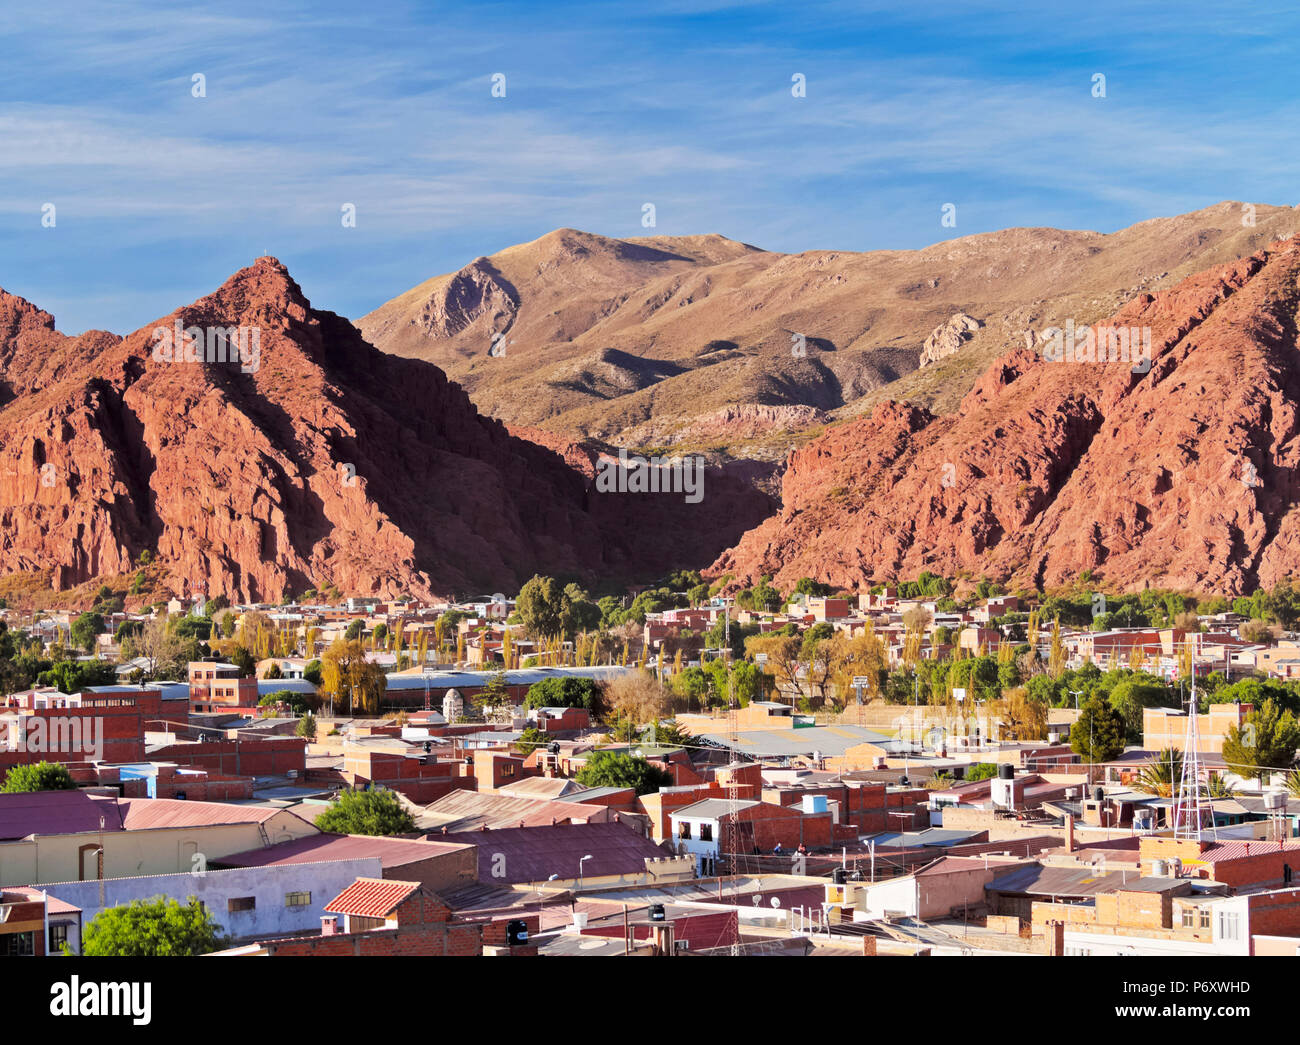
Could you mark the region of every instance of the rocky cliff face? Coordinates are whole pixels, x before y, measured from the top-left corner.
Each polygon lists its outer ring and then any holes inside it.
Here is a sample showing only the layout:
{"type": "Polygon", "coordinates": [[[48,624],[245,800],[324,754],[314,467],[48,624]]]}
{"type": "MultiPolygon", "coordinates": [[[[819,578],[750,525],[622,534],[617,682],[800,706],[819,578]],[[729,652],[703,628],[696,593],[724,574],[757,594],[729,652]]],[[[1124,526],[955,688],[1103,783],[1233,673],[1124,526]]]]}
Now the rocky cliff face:
{"type": "Polygon", "coordinates": [[[432,364],[381,354],[344,318],[313,309],[282,265],[263,257],[210,295],[123,339],[100,331],[72,338],[55,333],[53,316],[0,291],[0,575],[49,569],[56,589],[130,571],[146,549],[166,565],[173,588],[268,602],[330,583],[349,593],[433,595],[512,588],[536,571],[592,577],[653,577],[662,569],[705,562],[771,510],[767,499],[748,490],[730,512],[707,498],[698,506],[656,495],[646,507],[637,496],[595,498],[589,479],[547,448],[511,436],[502,425],[479,414],[459,386],[432,364]],[[633,521],[648,510],[669,532],[639,539],[633,521]],[[204,345],[186,361],[184,332],[198,328],[204,345]],[[181,346],[169,362],[160,330],[181,346]]]}
{"type": "Polygon", "coordinates": [[[1299,236],[1188,278],[1162,294],[1141,293],[1087,339],[1077,328],[1040,340],[1034,352],[1019,348],[994,362],[966,395],[957,413],[937,418],[918,408],[883,402],[868,416],[830,431],[790,456],[783,486],[783,510],[714,562],[711,573],[733,572],[739,582],[770,572],[786,587],[804,575],[845,587],[930,571],[1050,586],[1074,580],[1084,570],[1127,590],[1150,586],[1234,593],[1290,575],[1300,566],[1300,365],[1297,311],[1300,300],[1299,236]]]}
{"type": "Polygon", "coordinates": [[[922,346],[920,365],[925,366],[939,361],[957,352],[983,324],[978,320],[964,313],[956,313],[947,322],[935,328],[922,346]]]}

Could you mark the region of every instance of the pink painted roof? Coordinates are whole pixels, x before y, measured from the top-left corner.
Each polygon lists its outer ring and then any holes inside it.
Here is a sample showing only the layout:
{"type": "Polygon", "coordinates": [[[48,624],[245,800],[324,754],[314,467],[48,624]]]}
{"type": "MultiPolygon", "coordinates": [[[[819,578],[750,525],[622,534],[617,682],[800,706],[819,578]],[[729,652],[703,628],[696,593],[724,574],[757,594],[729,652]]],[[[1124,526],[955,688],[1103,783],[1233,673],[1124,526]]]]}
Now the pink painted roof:
{"type": "Polygon", "coordinates": [[[122,816],[116,798],[97,797],[81,791],[47,791],[34,793],[0,794],[0,839],[15,839],[34,834],[47,835],[79,833],[101,830],[101,816],[104,831],[123,831],[122,816]]]}
{"type": "Polygon", "coordinates": [[[213,862],[223,866],[273,866],[377,856],[384,868],[398,867],[471,847],[466,845],[431,841],[369,836],[320,834],[222,857],[213,862]]]}

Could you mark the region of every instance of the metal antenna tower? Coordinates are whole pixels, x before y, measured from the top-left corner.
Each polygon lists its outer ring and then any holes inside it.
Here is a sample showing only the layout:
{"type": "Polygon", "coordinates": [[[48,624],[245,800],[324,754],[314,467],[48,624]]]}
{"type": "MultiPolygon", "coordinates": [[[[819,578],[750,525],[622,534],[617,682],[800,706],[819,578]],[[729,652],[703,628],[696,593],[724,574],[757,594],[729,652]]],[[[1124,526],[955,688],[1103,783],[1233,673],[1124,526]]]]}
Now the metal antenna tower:
{"type": "Polygon", "coordinates": [[[1189,652],[1191,683],[1187,709],[1187,720],[1181,774],[1173,807],[1174,835],[1177,839],[1200,840],[1206,833],[1212,838],[1216,837],[1213,818],[1213,808],[1207,797],[1202,799],[1200,778],[1201,766],[1199,747],[1199,707],[1196,690],[1196,643],[1188,642],[1185,647],[1189,652]]]}

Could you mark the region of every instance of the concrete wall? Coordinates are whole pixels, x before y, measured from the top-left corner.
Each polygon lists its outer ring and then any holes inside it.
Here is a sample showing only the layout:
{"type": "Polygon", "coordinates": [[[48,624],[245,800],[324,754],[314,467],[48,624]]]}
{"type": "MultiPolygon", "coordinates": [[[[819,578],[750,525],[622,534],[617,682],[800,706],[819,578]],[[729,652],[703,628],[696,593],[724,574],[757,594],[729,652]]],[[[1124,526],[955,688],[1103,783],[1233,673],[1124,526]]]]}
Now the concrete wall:
{"type": "Polygon", "coordinates": [[[293,815],[282,811],[263,824],[252,823],[228,825],[162,828],[140,831],[115,831],[38,835],[35,839],[0,843],[0,886],[38,885],[50,882],[77,881],[96,878],[98,862],[94,850],[103,839],[105,878],[189,872],[195,865],[195,856],[200,854],[209,862],[220,857],[319,833],[318,828],[293,815]]]}
{"type": "MultiPolygon", "coordinates": [[[[50,895],[81,908],[83,926],[104,909],[158,896],[174,899],[184,904],[191,895],[201,900],[223,932],[237,941],[319,929],[324,906],[360,877],[380,877],[382,864],[377,856],[342,860],[267,867],[207,871],[199,874],[173,874],[51,884],[45,886],[50,895]],[[287,892],[310,892],[310,903],[291,907],[284,905],[287,892]],[[255,907],[247,911],[229,911],[230,898],[254,897],[255,907]]],[[[69,945],[77,952],[81,947],[74,930],[69,931],[69,945]]]]}

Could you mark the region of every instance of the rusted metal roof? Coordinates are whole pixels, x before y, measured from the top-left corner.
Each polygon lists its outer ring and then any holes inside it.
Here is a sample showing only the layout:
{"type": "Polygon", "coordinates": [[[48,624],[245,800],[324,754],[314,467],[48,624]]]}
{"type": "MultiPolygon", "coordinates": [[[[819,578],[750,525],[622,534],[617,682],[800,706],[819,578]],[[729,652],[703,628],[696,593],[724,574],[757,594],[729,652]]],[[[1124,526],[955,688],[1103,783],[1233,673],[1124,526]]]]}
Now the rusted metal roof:
{"type": "Polygon", "coordinates": [[[545,882],[554,874],[564,881],[578,878],[580,860],[583,876],[588,879],[619,875],[645,874],[645,859],[670,857],[673,853],[617,822],[579,823],[461,833],[445,836],[444,841],[469,843],[478,847],[479,879],[503,884],[545,882]],[[582,861],[589,854],[591,859],[582,861]]]}

